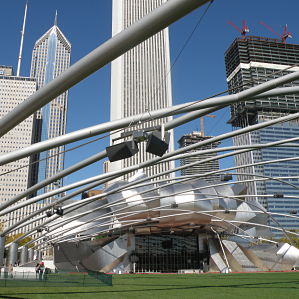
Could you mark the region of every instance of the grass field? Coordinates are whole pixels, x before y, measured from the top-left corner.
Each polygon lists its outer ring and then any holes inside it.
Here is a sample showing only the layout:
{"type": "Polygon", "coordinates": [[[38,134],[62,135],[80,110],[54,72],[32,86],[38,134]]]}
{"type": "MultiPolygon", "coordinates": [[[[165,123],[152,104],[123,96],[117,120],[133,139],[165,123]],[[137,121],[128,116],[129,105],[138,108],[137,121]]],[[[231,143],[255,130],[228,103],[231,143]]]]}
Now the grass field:
{"type": "Polygon", "coordinates": [[[286,273],[252,273],[230,274],[171,275],[117,275],[113,276],[113,287],[84,287],[80,288],[66,287],[37,288],[25,287],[20,288],[14,287],[4,288],[0,288],[0,298],[120,298],[138,298],[142,299],[151,298],[157,299],[172,298],[209,298],[213,299],[222,298],[269,298],[273,299],[280,298],[284,298],[289,299],[294,298],[299,299],[299,272],[290,272],[286,273]]]}

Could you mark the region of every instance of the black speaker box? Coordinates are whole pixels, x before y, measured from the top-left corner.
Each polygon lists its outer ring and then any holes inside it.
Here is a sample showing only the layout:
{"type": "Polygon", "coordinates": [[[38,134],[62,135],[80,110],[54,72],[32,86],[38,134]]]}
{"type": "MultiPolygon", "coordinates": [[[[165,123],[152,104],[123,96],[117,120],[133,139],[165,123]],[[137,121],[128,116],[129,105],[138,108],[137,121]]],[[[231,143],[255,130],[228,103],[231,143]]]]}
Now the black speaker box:
{"type": "Polygon", "coordinates": [[[232,175],[228,174],[222,174],[220,177],[220,181],[222,181],[226,182],[232,180],[232,175]]]}
{"type": "Polygon", "coordinates": [[[60,216],[63,216],[64,212],[62,207],[57,207],[55,213],[60,216]]]}
{"type": "Polygon", "coordinates": [[[134,141],[127,141],[125,142],[124,142],[107,147],[106,150],[109,161],[112,162],[120,160],[131,157],[139,151],[137,143],[134,141]]]}
{"type": "Polygon", "coordinates": [[[154,154],[154,155],[162,157],[167,150],[169,145],[164,141],[161,138],[161,133],[159,132],[154,132],[150,134],[148,138],[146,148],[146,152],[148,152],[154,154]]]}

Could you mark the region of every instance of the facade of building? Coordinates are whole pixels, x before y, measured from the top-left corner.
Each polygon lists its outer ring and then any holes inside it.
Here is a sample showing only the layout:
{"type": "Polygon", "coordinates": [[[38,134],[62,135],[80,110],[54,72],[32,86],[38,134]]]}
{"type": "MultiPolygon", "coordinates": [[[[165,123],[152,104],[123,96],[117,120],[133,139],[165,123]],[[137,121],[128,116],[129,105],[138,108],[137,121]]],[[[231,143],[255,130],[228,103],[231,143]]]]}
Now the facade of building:
{"type": "MultiPolygon", "coordinates": [[[[236,39],[225,53],[226,73],[228,86],[232,94],[292,72],[299,70],[299,45],[288,44],[276,39],[248,36],[249,37],[236,39]]],[[[284,116],[299,111],[299,95],[287,95],[260,99],[235,104],[231,106],[231,117],[230,122],[234,128],[240,128],[284,116]]],[[[247,182],[248,194],[255,195],[257,200],[270,212],[291,214],[299,211],[299,191],[295,188],[274,180],[247,182]],[[294,199],[286,199],[283,195],[294,196],[294,199]],[[266,197],[260,195],[271,195],[266,197]]],[[[250,133],[244,134],[233,139],[234,145],[242,145],[258,143],[266,143],[299,136],[299,121],[296,120],[279,124],[250,133]]],[[[275,177],[291,177],[286,181],[299,187],[298,180],[293,176],[298,176],[299,160],[289,161],[241,168],[238,173],[245,173],[249,175],[239,175],[239,179],[253,180],[254,174],[275,177]]],[[[272,160],[299,156],[299,147],[272,147],[241,154],[234,157],[237,166],[272,160]]],[[[299,229],[299,221],[281,216],[273,216],[285,229],[299,229]]],[[[286,86],[298,85],[299,81],[295,81],[286,86]]],[[[277,238],[281,236],[280,232],[276,234],[277,238]]],[[[275,223],[270,221],[271,225],[275,223]]]]}
{"type": "MultiPolygon", "coordinates": [[[[188,175],[203,174],[211,171],[215,171],[219,170],[219,160],[212,160],[214,161],[209,161],[203,164],[194,165],[187,168],[181,170],[181,175],[183,176],[188,175]]],[[[202,132],[196,132],[196,131],[189,134],[186,134],[181,137],[178,142],[181,148],[206,140],[211,138],[211,136],[202,136],[202,132]]],[[[218,154],[214,153],[207,153],[205,154],[200,154],[192,156],[182,158],[180,161],[180,165],[182,166],[202,160],[214,157],[218,154]]],[[[221,142],[216,142],[214,143],[208,144],[191,151],[187,152],[187,154],[201,150],[205,150],[217,148],[221,142]]],[[[220,180],[220,174],[208,175],[210,176],[203,177],[204,180],[210,183],[220,180]]]]}
{"type": "MultiPolygon", "coordinates": [[[[172,105],[172,100],[170,70],[170,65],[169,42],[168,29],[165,29],[134,48],[112,62],[111,75],[111,120],[119,119],[139,114],[148,114],[152,111],[172,105]]],[[[123,1],[113,0],[112,32],[113,36],[137,21],[150,12],[165,2],[165,0],[151,0],[147,1],[135,0],[125,0],[123,1]]],[[[134,157],[111,163],[108,170],[115,171],[128,167],[150,159],[154,156],[145,152],[145,143],[139,145],[139,151],[134,157]]],[[[149,176],[163,172],[171,168],[172,162],[166,162],[144,170],[149,176]]],[[[161,120],[155,120],[138,125],[138,127],[130,127],[125,131],[129,131],[147,127],[158,126],[170,119],[166,118],[161,120]]],[[[112,144],[114,139],[120,136],[120,133],[112,134],[110,142],[112,144]]],[[[173,136],[171,136],[169,150],[173,150],[173,136]]]]}
{"type": "MultiPolygon", "coordinates": [[[[34,78],[26,77],[20,77],[14,76],[12,67],[0,66],[0,118],[1,118],[21,103],[36,91],[36,81],[34,78]]],[[[11,199],[20,193],[26,191],[28,183],[28,168],[29,158],[27,157],[2,166],[0,166],[0,204],[11,199]]],[[[2,137],[0,139],[0,155],[15,151],[31,145],[33,116],[30,116],[2,137]]],[[[31,213],[39,208],[39,204],[32,204],[1,217],[0,221],[4,226],[6,228],[17,222],[25,216],[31,213]]],[[[27,226],[20,229],[15,233],[20,233],[32,228],[27,226]]]]}
{"type": "MultiPolygon", "coordinates": [[[[53,27],[48,30],[45,34],[36,41],[32,54],[31,73],[31,77],[36,78],[37,84],[37,89],[41,88],[67,69],[70,65],[71,44],[58,27],[55,18],[55,23],[53,27]]],[[[38,112],[34,116],[34,120],[33,143],[53,138],[65,134],[66,130],[66,120],[67,110],[68,92],[65,92],[45,106],[38,112]]],[[[37,160],[43,160],[33,166],[30,173],[30,186],[47,178],[52,176],[63,169],[64,165],[64,154],[56,155],[65,149],[61,146],[31,157],[32,161],[37,160]]],[[[44,188],[44,190],[39,190],[38,193],[43,193],[57,188],[63,185],[62,179],[44,188]]]]}

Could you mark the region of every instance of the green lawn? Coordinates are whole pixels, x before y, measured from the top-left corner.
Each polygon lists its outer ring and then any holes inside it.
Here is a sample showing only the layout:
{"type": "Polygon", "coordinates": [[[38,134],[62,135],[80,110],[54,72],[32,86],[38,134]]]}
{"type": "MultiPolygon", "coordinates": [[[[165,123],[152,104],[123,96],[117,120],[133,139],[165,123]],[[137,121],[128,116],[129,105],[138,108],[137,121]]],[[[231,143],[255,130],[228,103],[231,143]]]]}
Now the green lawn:
{"type": "Polygon", "coordinates": [[[294,272],[290,273],[274,273],[218,274],[180,275],[113,275],[113,287],[85,287],[79,288],[68,287],[36,288],[26,287],[18,288],[16,287],[0,288],[0,298],[120,298],[137,298],[141,299],[150,298],[158,299],[171,298],[209,298],[213,299],[218,298],[255,298],[269,298],[273,299],[280,298],[299,298],[299,272],[294,272]]]}

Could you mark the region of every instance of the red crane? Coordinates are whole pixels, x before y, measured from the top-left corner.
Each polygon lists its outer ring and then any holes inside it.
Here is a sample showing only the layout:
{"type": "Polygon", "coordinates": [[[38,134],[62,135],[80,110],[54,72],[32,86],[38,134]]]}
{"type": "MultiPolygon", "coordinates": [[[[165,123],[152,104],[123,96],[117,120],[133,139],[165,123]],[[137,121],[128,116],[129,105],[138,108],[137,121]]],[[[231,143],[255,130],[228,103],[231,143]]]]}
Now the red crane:
{"type": "Polygon", "coordinates": [[[241,29],[237,26],[231,21],[228,21],[227,23],[234,27],[237,31],[239,31],[244,38],[245,38],[246,33],[250,32],[249,31],[249,29],[247,25],[245,20],[243,20],[242,23],[242,29],[241,29]]]}
{"type": "Polygon", "coordinates": [[[284,43],[286,43],[286,39],[288,38],[292,38],[291,32],[288,32],[287,25],[284,26],[284,30],[282,35],[278,33],[272,28],[268,25],[261,21],[259,23],[269,30],[276,35],[282,39],[280,40],[284,43]]]}

